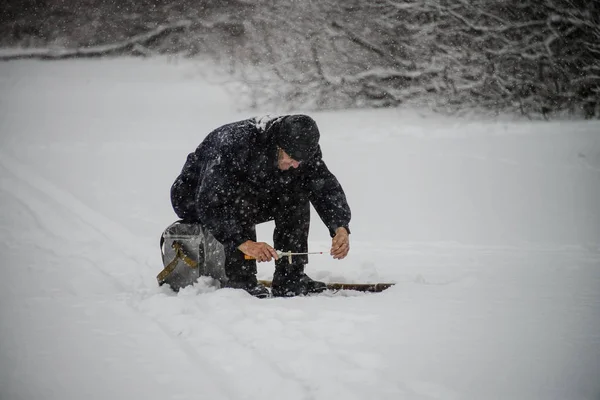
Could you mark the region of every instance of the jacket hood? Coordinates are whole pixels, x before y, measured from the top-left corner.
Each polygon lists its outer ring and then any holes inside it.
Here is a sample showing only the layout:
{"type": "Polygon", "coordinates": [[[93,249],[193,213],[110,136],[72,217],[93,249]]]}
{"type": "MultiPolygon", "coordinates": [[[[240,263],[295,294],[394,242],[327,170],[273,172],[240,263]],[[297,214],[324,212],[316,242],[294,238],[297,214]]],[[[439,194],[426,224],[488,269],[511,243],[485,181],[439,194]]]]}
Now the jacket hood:
{"type": "Polygon", "coordinates": [[[310,159],[317,153],[320,137],[320,133],[316,123],[311,117],[304,115],[288,115],[274,121],[270,128],[273,130],[273,134],[276,144],[286,152],[289,156],[298,161],[305,161],[310,159]]]}

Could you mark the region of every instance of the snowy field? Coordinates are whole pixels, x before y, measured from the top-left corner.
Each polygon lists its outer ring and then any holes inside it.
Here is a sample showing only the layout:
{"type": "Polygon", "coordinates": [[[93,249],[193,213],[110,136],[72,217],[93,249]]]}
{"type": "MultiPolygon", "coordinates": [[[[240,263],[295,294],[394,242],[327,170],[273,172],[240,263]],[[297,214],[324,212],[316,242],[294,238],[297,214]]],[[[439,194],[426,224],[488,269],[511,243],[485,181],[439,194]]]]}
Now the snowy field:
{"type": "MultiPolygon", "coordinates": [[[[328,282],[396,282],[395,286],[381,294],[337,293],[303,298],[258,300],[233,289],[216,290],[203,282],[176,295],[156,285],[155,276],[162,268],[158,247],[160,232],[176,218],[170,207],[169,190],[186,157],[210,130],[225,123],[262,113],[240,111],[235,94],[206,78],[206,64],[125,59],[51,62],[23,61],[0,64],[0,400],[131,399],[347,399],[512,399],[600,399],[600,122],[575,121],[542,122],[451,118],[407,110],[344,111],[311,113],[321,128],[324,158],[344,186],[353,212],[350,256],[339,262],[325,255],[312,257],[306,272],[328,282]]],[[[310,251],[327,251],[331,240],[315,213],[310,236],[310,251]]],[[[272,224],[259,225],[259,239],[270,242],[272,224]]],[[[260,264],[259,278],[271,278],[273,264],[260,264]]]]}

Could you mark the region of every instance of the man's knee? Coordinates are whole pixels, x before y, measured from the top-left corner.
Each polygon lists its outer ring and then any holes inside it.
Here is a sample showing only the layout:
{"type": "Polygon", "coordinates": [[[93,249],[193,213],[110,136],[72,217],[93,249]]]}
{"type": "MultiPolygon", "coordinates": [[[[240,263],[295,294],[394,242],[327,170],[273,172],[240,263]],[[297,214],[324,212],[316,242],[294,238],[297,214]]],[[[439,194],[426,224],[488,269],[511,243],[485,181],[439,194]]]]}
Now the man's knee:
{"type": "Polygon", "coordinates": [[[301,192],[295,192],[282,196],[283,200],[280,204],[280,214],[284,216],[289,220],[303,220],[310,219],[310,203],[308,197],[305,193],[301,192]]]}

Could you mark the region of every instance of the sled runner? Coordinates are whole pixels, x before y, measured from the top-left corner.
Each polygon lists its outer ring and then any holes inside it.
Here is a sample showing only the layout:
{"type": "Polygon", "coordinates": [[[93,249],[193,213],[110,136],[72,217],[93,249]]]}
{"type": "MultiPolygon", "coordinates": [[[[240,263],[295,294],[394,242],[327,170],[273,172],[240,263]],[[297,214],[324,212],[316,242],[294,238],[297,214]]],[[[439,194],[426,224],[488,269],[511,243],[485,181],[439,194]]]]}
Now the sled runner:
{"type": "MultiPolygon", "coordinates": [[[[216,280],[223,286],[227,281],[224,268],[225,262],[225,255],[223,247],[208,231],[204,230],[200,224],[177,221],[165,229],[160,239],[160,248],[164,269],[156,276],[159,286],[166,284],[170,286],[172,290],[177,291],[184,287],[194,284],[200,276],[208,276],[216,280]]],[[[394,285],[393,283],[327,283],[327,289],[335,291],[344,290],[353,290],[365,292],[380,292],[394,285]]],[[[271,287],[271,281],[259,281],[267,287],[271,287]]],[[[294,253],[281,253],[290,257],[294,253]]]]}
{"type": "MultiPolygon", "coordinates": [[[[381,292],[385,290],[394,285],[394,283],[326,283],[327,287],[327,290],[339,291],[340,290],[352,290],[364,292],[371,292],[376,293],[381,292]]],[[[264,280],[260,280],[258,281],[267,287],[271,287],[272,281],[264,280]]]]}

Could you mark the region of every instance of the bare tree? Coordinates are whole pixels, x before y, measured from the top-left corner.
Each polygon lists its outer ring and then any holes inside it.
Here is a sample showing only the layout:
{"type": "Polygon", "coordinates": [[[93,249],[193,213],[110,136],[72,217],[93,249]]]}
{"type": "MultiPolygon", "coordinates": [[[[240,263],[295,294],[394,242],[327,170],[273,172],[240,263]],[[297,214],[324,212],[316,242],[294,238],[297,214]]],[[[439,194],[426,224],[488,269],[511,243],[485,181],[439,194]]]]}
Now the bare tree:
{"type": "Polygon", "coordinates": [[[330,0],[299,5],[295,2],[266,1],[257,5],[249,33],[255,63],[273,70],[275,79],[253,80],[254,86],[269,87],[296,105],[311,105],[317,107],[362,106],[391,106],[414,101],[426,101],[440,108],[455,110],[473,106],[547,116],[559,111],[584,112],[587,117],[598,116],[598,70],[600,62],[598,7],[597,2],[566,0],[525,1],[511,0],[500,2],[489,0],[375,0],[370,2],[330,0]]]}

